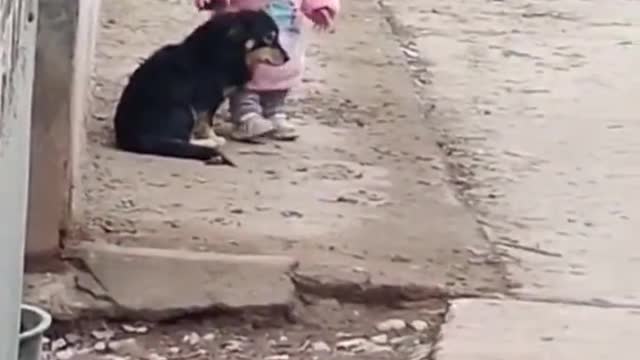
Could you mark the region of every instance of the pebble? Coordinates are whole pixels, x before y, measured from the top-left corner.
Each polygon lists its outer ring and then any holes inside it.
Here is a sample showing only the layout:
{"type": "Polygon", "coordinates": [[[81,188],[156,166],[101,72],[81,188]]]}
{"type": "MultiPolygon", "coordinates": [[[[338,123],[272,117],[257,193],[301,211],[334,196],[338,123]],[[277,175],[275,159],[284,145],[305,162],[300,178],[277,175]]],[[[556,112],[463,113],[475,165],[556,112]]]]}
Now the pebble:
{"type": "Polygon", "coordinates": [[[188,343],[189,345],[193,346],[199,343],[201,338],[197,333],[193,332],[183,337],[183,341],[184,343],[188,343]]]}
{"type": "Polygon", "coordinates": [[[54,340],[51,345],[51,350],[55,352],[56,351],[61,349],[67,346],[67,342],[65,339],[61,338],[54,340]]]}
{"type": "Polygon", "coordinates": [[[147,352],[142,348],[134,338],[130,338],[112,342],[108,343],[108,348],[115,353],[122,356],[141,357],[147,352]]]}
{"type": "Polygon", "coordinates": [[[206,334],[201,338],[205,341],[211,341],[215,340],[215,334],[211,333],[207,333],[209,334],[206,334]]]}
{"type": "Polygon", "coordinates": [[[122,328],[125,332],[133,334],[146,334],[148,331],[148,327],[144,326],[135,326],[126,324],[122,324],[122,328]]]}
{"type": "Polygon", "coordinates": [[[91,332],[92,337],[93,337],[97,340],[108,340],[114,337],[115,333],[111,330],[108,329],[104,330],[95,330],[91,332]]]}
{"type": "Polygon", "coordinates": [[[380,345],[387,344],[389,339],[388,340],[388,335],[384,334],[379,334],[381,335],[378,335],[371,337],[371,341],[376,344],[380,345]]]}
{"type": "Polygon", "coordinates": [[[104,341],[100,341],[93,345],[94,350],[99,352],[103,352],[107,350],[107,345],[104,341]]]}
{"type": "Polygon", "coordinates": [[[326,342],[320,341],[316,341],[318,342],[314,342],[311,346],[311,349],[315,352],[331,352],[331,348],[326,342]]]}
{"type": "Polygon", "coordinates": [[[76,355],[74,350],[69,348],[68,349],[62,350],[55,353],[57,359],[62,360],[68,360],[75,356],[76,355]]]}
{"type": "Polygon", "coordinates": [[[344,340],[337,343],[336,346],[337,350],[346,351],[351,351],[369,341],[365,340],[367,339],[360,338],[356,338],[354,339],[344,340]]]}
{"type": "Polygon", "coordinates": [[[349,352],[354,353],[370,353],[389,352],[393,351],[391,347],[378,345],[366,339],[360,338],[342,341],[336,344],[336,348],[341,351],[349,352]]]}
{"type": "Polygon", "coordinates": [[[167,358],[163,356],[159,355],[155,353],[153,353],[147,356],[147,358],[149,360],[167,360],[167,358]]]}
{"type": "Polygon", "coordinates": [[[241,352],[243,348],[243,342],[235,340],[229,340],[222,345],[223,349],[228,352],[241,352]]]}
{"type": "Polygon", "coordinates": [[[69,344],[75,344],[79,342],[82,338],[78,334],[72,333],[68,333],[70,334],[66,334],[65,337],[64,337],[69,344]]]}
{"type": "Polygon", "coordinates": [[[180,352],[180,348],[178,347],[171,347],[167,350],[172,354],[174,354],[174,355],[179,353],[180,352]]]}
{"type": "Polygon", "coordinates": [[[264,360],[289,360],[290,356],[286,354],[283,354],[279,355],[275,355],[269,356],[264,358],[264,360]]]}
{"type": "Polygon", "coordinates": [[[405,321],[401,319],[390,319],[385,321],[381,322],[376,325],[376,329],[381,332],[397,331],[401,331],[405,329],[407,325],[405,321]]]}
{"type": "Polygon", "coordinates": [[[410,323],[411,328],[418,332],[422,332],[428,329],[429,328],[429,324],[425,321],[421,320],[415,320],[410,323]]]}
{"type": "Polygon", "coordinates": [[[409,356],[408,360],[424,360],[428,359],[430,354],[431,354],[432,347],[429,345],[424,345],[424,344],[416,347],[409,356]]]}

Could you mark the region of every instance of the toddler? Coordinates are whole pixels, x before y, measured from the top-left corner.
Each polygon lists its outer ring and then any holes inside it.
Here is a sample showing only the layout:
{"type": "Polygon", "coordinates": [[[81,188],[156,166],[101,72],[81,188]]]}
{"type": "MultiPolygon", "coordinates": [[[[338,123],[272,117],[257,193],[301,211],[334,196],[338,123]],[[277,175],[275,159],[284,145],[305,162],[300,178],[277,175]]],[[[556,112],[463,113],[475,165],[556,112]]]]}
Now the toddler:
{"type": "Polygon", "coordinates": [[[278,25],[280,33],[279,40],[291,59],[283,66],[273,66],[261,63],[255,70],[252,81],[243,89],[236,91],[230,98],[231,120],[233,124],[232,138],[243,141],[248,141],[267,135],[280,140],[292,140],[297,138],[297,132],[284,110],[285,101],[292,87],[298,83],[302,75],[305,47],[301,38],[305,16],[318,28],[324,30],[331,28],[335,16],[339,10],[340,0],[194,0],[197,8],[202,9],[208,8],[217,11],[229,11],[247,9],[263,9],[269,13],[278,25]]]}

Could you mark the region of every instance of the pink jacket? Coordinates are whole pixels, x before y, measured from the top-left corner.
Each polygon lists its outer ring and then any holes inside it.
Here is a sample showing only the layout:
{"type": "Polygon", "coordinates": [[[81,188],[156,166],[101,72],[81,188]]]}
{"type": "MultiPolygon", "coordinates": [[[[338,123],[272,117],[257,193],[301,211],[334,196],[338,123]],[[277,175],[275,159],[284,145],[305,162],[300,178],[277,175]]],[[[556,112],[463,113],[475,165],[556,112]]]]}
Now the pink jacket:
{"type": "Polygon", "coordinates": [[[231,0],[231,9],[265,9],[273,16],[280,28],[280,41],[292,60],[281,66],[259,65],[255,71],[253,79],[246,87],[257,91],[290,89],[298,83],[301,77],[304,66],[304,56],[306,47],[304,42],[304,34],[305,16],[318,9],[328,7],[335,13],[339,12],[340,0],[231,0]]]}

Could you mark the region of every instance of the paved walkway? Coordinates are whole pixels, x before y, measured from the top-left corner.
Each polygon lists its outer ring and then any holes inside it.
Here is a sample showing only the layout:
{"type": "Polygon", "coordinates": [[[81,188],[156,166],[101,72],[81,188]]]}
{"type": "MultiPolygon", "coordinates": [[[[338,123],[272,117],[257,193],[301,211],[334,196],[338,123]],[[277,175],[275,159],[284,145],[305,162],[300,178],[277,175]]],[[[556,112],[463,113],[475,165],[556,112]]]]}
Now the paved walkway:
{"type": "Polygon", "coordinates": [[[444,329],[443,351],[436,358],[446,360],[483,359],[633,359],[640,320],[635,309],[640,305],[640,284],[634,279],[640,268],[638,253],[640,249],[634,230],[640,229],[637,213],[640,208],[640,133],[638,93],[640,89],[635,60],[640,58],[640,3],[628,1],[599,2],[595,1],[433,1],[385,2],[407,54],[415,62],[415,75],[423,75],[421,64],[427,64],[429,86],[420,93],[425,101],[437,104],[430,125],[442,133],[459,178],[457,182],[490,231],[492,242],[511,259],[506,266],[513,290],[508,296],[529,301],[519,302],[454,301],[451,321],[444,329]]]}

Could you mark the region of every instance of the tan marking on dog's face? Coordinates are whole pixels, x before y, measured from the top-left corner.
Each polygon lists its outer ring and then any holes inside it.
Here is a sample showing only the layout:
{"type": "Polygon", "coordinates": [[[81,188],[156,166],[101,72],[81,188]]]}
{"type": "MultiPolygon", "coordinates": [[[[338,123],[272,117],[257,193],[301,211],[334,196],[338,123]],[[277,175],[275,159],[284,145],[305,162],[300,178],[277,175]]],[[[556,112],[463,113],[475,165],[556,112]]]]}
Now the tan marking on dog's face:
{"type": "Polygon", "coordinates": [[[245,46],[246,50],[252,50],[256,44],[256,41],[254,39],[250,39],[245,42],[245,46]]]}
{"type": "Polygon", "coordinates": [[[283,65],[286,61],[285,55],[282,50],[277,49],[272,47],[262,47],[249,52],[246,57],[246,61],[249,66],[253,67],[259,64],[267,64],[277,66],[283,65]]]}

